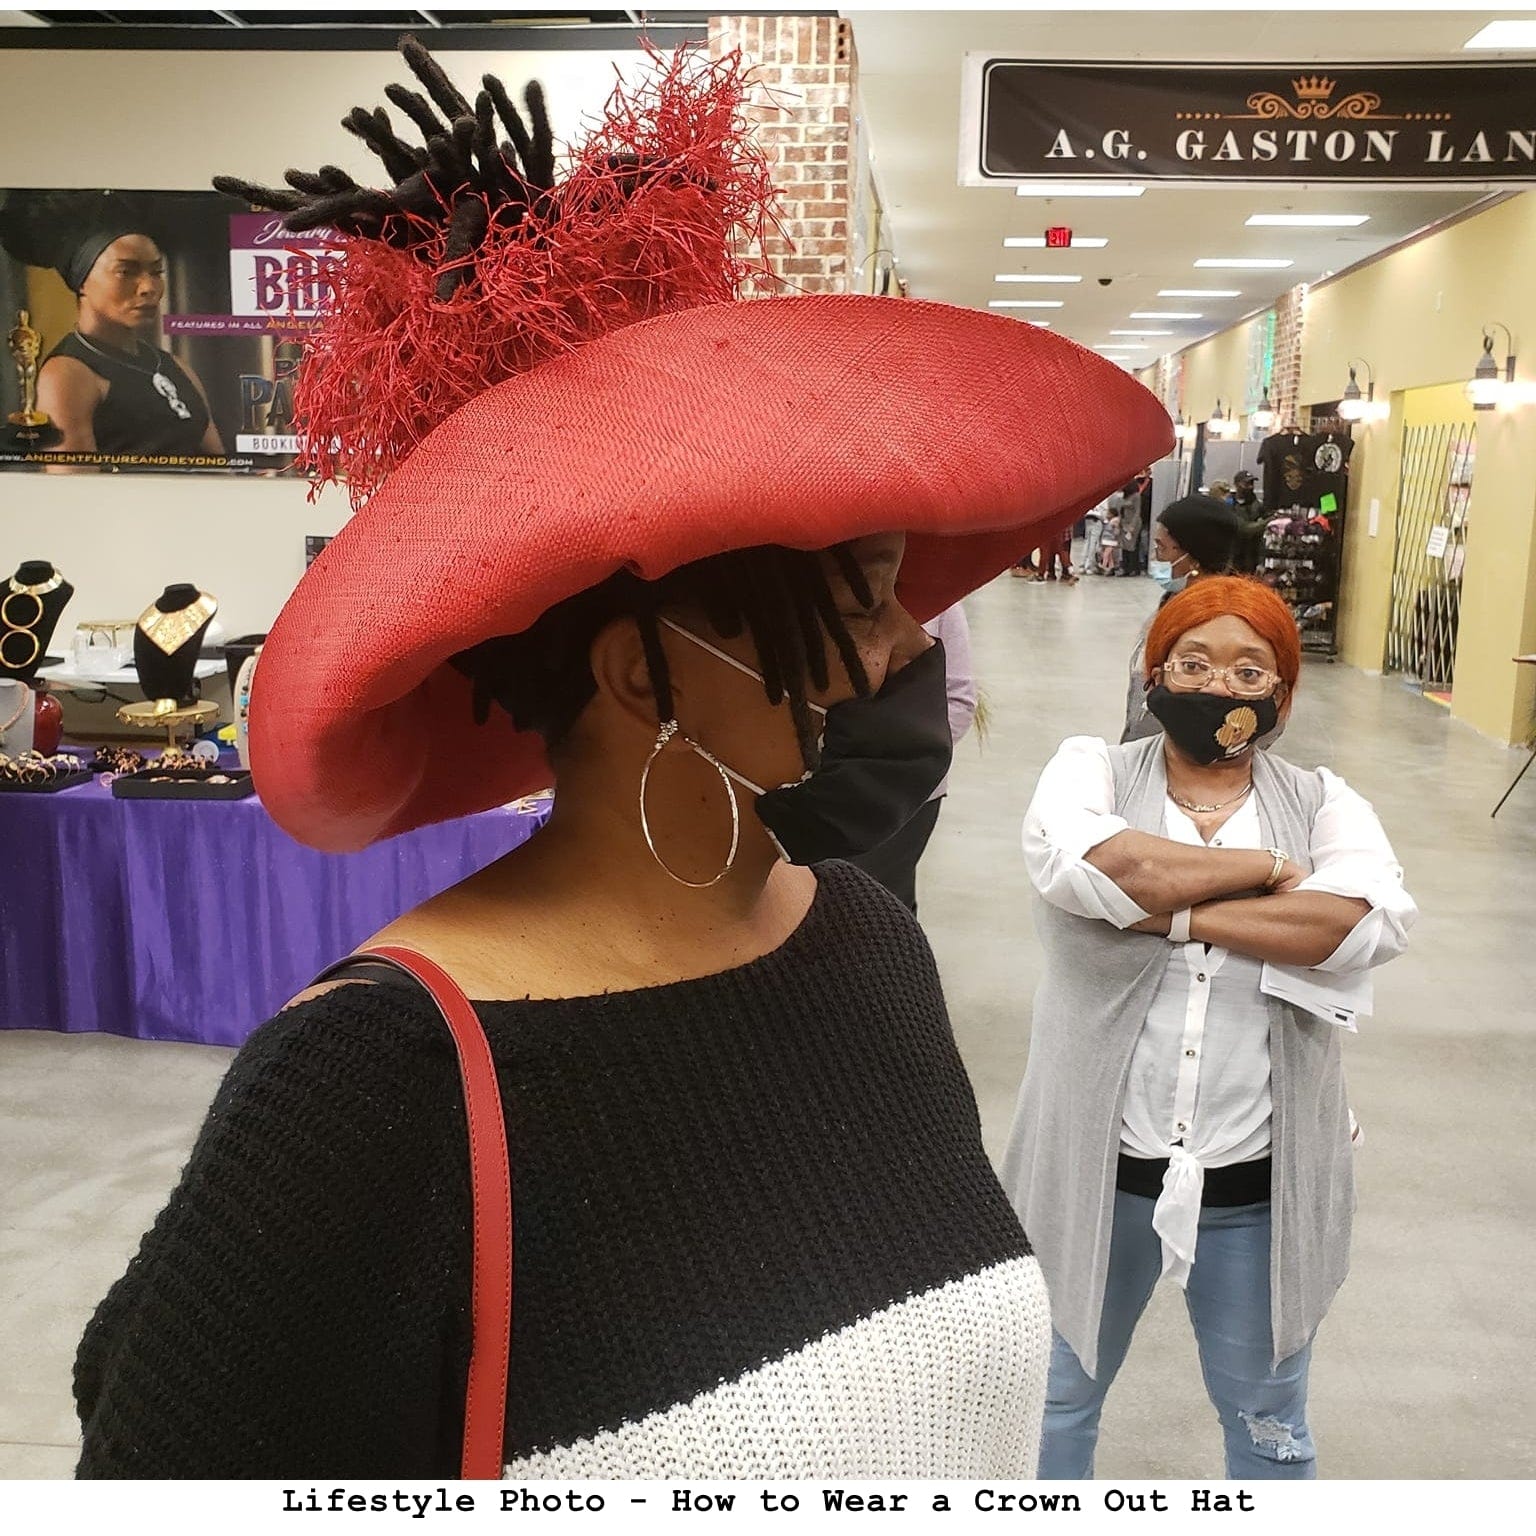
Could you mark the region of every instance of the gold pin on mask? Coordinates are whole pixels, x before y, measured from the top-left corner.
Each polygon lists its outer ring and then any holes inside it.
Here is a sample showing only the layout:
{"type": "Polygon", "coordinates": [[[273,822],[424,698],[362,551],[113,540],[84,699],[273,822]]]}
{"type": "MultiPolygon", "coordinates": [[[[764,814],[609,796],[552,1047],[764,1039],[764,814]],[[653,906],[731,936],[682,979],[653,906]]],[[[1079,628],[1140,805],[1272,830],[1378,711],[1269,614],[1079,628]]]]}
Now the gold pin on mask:
{"type": "Polygon", "coordinates": [[[1216,733],[1216,741],[1229,752],[1246,744],[1258,730],[1258,718],[1255,711],[1247,706],[1240,706],[1230,711],[1226,716],[1223,723],[1216,733]]]}

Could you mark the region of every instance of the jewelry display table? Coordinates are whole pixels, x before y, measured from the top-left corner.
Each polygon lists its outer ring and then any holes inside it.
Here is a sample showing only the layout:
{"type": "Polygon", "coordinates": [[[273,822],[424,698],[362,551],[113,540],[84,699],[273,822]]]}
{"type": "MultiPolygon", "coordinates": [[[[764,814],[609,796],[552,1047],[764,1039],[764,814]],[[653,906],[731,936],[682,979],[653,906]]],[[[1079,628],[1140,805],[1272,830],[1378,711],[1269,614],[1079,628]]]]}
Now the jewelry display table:
{"type": "Polygon", "coordinates": [[[530,801],[416,831],[351,855],[325,855],[296,843],[275,826],[257,798],[220,802],[117,800],[98,781],[50,795],[0,795],[0,836],[9,878],[0,884],[0,1028],[33,1028],[236,1046],[325,969],[402,913],[488,864],[525,841],[548,817],[550,801],[530,801]]]}

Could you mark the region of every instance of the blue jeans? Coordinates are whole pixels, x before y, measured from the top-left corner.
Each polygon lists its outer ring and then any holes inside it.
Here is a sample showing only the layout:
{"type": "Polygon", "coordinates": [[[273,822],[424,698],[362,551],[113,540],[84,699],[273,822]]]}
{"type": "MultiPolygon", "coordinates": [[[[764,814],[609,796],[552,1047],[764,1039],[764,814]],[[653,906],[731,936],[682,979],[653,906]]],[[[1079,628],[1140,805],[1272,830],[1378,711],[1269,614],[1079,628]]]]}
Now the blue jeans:
{"type": "MultiPolygon", "coordinates": [[[[1204,1208],[1185,1301],[1195,1332],[1205,1384],[1223,1429],[1227,1478],[1241,1480],[1316,1478],[1315,1448],[1305,1419],[1310,1343],[1271,1371],[1270,1262],[1271,1214],[1269,1202],[1243,1206],[1204,1208]]],[[[1116,1191],[1106,1291],[1098,1342],[1098,1380],[1089,1377],[1065,1339],[1054,1336],[1039,1467],[1040,1479],[1091,1478],[1104,1398],[1125,1358],[1134,1330],[1161,1275],[1161,1244],[1152,1226],[1153,1199],[1116,1191]]]]}

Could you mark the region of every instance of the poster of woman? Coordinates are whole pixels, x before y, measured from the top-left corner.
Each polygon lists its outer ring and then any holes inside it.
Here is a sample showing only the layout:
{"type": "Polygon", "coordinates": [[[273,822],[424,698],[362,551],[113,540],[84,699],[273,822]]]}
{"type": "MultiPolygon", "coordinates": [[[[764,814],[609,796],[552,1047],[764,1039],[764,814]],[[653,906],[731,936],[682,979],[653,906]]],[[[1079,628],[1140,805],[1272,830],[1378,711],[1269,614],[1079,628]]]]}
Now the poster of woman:
{"type": "Polygon", "coordinates": [[[306,234],[301,247],[267,216],[250,214],[216,193],[37,189],[0,190],[0,318],[8,329],[26,321],[41,338],[41,357],[31,373],[0,358],[0,471],[281,473],[291,468],[298,446],[292,414],[292,385],[306,331],[323,296],[327,264],[336,254],[322,238],[306,234]],[[28,414],[27,395],[46,427],[11,420],[28,414]]]}

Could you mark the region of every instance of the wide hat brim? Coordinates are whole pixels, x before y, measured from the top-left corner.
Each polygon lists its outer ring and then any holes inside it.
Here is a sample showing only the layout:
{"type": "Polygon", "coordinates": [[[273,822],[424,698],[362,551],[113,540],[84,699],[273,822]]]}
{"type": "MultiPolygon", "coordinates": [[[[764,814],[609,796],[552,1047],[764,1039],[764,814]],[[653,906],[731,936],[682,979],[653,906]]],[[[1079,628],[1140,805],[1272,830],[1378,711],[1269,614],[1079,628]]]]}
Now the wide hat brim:
{"type": "Polygon", "coordinates": [[[249,738],[257,785],[269,813],[296,839],[335,852],[507,802],[553,782],[542,740],[494,709],[486,726],[473,724],[470,685],[448,659],[481,641],[523,631],[550,607],[627,567],[647,579],[722,551],[769,543],[810,550],[892,529],[908,533],[898,595],[914,617],[925,621],[991,578],[1171,448],[1172,423],[1156,398],[1120,367],[1044,330],[983,312],[921,302],[859,296],[810,296],[707,305],[635,324],[491,388],[456,411],[420,444],[317,559],[282,611],[264,647],[253,689],[249,738]]]}

